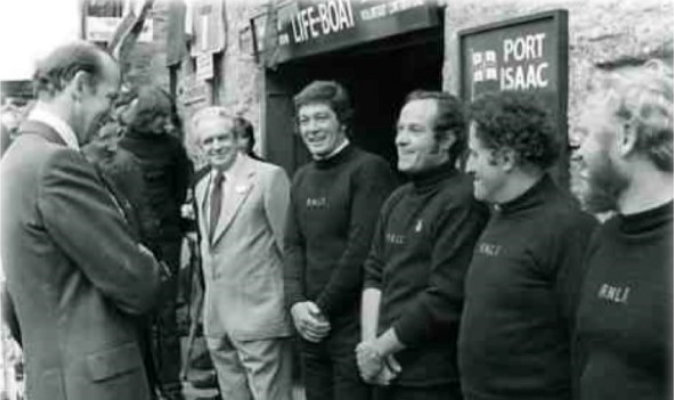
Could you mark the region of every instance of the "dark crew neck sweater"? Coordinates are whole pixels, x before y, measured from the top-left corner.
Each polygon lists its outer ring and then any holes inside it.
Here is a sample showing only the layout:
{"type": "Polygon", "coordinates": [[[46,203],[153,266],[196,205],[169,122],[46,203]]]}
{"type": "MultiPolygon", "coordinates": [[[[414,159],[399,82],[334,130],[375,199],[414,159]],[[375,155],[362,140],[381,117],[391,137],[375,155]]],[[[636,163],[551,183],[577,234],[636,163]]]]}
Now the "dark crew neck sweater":
{"type": "Polygon", "coordinates": [[[582,257],[597,222],[594,218],[581,211],[575,200],[557,188],[549,176],[545,175],[527,191],[512,201],[496,206],[491,218],[475,248],[475,253],[466,278],[466,299],[459,338],[459,362],[465,399],[491,400],[498,399],[571,399],[572,389],[570,348],[573,317],[582,274],[582,257]]]}
{"type": "Polygon", "coordinates": [[[395,178],[387,162],[380,157],[349,145],[337,154],[327,159],[313,161],[299,169],[293,178],[285,244],[284,283],[288,308],[297,302],[309,300],[315,302],[324,314],[331,318],[347,311],[353,316],[357,312],[362,286],[362,268],[369,248],[377,214],[383,202],[395,186],[395,178]]]}
{"type": "Polygon", "coordinates": [[[459,383],[456,361],[456,341],[463,299],[464,276],[471,259],[474,245],[487,220],[488,214],[486,207],[473,199],[471,179],[446,164],[422,175],[412,176],[412,181],[395,191],[383,206],[366,266],[365,287],[378,288],[382,294],[380,307],[379,334],[392,327],[406,348],[393,356],[401,363],[402,371],[393,385],[410,386],[427,386],[459,383]]]}
{"type": "Polygon", "coordinates": [[[582,362],[581,366],[580,399],[591,399],[632,400],[671,399],[672,324],[672,201],[659,207],[632,215],[618,215],[607,221],[598,231],[591,243],[587,259],[587,271],[578,312],[578,336],[582,362]]]}

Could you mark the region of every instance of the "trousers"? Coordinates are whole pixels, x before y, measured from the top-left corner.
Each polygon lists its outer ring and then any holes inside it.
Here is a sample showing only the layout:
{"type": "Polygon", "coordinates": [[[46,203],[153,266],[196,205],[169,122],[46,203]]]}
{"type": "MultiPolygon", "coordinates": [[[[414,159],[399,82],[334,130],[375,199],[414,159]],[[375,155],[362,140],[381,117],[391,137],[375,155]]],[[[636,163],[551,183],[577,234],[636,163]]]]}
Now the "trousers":
{"type": "Polygon", "coordinates": [[[222,398],[229,400],[291,400],[292,381],[291,383],[292,368],[291,343],[289,338],[275,338],[263,340],[242,341],[226,336],[217,338],[206,336],[206,343],[216,371],[222,398]]]}
{"type": "Polygon", "coordinates": [[[300,358],[302,366],[302,374],[305,387],[307,400],[371,400],[372,387],[361,380],[356,361],[355,349],[359,341],[360,335],[358,318],[357,313],[340,316],[331,321],[331,332],[319,344],[300,339],[300,358]]]}

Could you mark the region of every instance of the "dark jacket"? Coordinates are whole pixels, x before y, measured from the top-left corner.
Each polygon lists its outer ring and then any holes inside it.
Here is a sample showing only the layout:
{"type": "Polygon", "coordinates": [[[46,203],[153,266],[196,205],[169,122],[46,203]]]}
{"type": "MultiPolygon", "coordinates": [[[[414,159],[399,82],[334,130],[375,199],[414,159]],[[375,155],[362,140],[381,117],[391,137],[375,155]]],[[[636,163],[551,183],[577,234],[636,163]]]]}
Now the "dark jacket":
{"type": "Polygon", "coordinates": [[[104,188],[94,169],[78,151],[67,148],[56,132],[44,124],[30,121],[24,125],[23,131],[5,155],[0,166],[2,218],[2,262],[7,278],[7,285],[22,331],[22,338],[27,374],[26,397],[34,400],[85,399],[111,400],[116,399],[146,400],[150,398],[132,315],[143,314],[153,305],[159,285],[158,265],[152,257],[140,251],[111,196],[104,188]]]}
{"type": "Polygon", "coordinates": [[[133,154],[139,162],[146,185],[145,195],[147,199],[146,203],[152,208],[159,222],[158,240],[174,240],[181,238],[181,227],[180,208],[185,200],[186,193],[188,186],[191,166],[185,150],[178,139],[168,134],[159,134],[146,133],[129,130],[118,145],[133,154]]]}

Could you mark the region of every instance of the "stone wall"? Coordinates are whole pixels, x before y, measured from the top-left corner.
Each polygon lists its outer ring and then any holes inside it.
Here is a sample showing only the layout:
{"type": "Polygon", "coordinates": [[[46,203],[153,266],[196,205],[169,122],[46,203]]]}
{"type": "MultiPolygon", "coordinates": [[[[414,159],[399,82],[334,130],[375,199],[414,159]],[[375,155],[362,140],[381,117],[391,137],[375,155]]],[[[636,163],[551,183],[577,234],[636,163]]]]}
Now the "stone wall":
{"type": "Polygon", "coordinates": [[[133,85],[153,84],[158,85],[167,90],[169,89],[169,73],[165,63],[167,24],[166,11],[166,0],[156,0],[152,9],[147,16],[153,20],[153,38],[152,42],[137,42],[132,49],[128,57],[129,68],[125,78],[127,82],[133,85]]]}
{"type": "Polygon", "coordinates": [[[447,0],[445,15],[445,64],[443,70],[444,89],[457,94],[459,89],[458,39],[457,32],[463,29],[543,11],[562,8],[568,10],[569,52],[569,94],[568,105],[569,133],[573,131],[584,98],[598,76],[620,66],[654,57],[672,60],[674,24],[674,8],[671,0],[488,0],[481,1],[466,0],[447,0]]]}
{"type": "MultiPolygon", "coordinates": [[[[261,143],[261,103],[264,92],[263,87],[263,69],[256,64],[252,50],[252,42],[241,42],[241,34],[244,29],[249,26],[250,18],[264,10],[267,4],[267,0],[223,0],[224,9],[223,15],[227,32],[224,51],[215,57],[214,67],[217,71],[219,85],[215,86],[209,82],[210,89],[216,92],[212,94],[214,104],[220,105],[227,109],[230,114],[242,116],[253,123],[256,139],[256,151],[260,155],[261,143]]],[[[177,75],[178,81],[195,74],[191,58],[187,57],[181,65],[177,75]]],[[[178,107],[187,123],[195,110],[206,105],[201,103],[198,107],[178,107]]],[[[194,141],[187,128],[186,144],[190,153],[196,156],[196,150],[194,141]]]]}
{"type": "MultiPolygon", "coordinates": [[[[458,70],[458,31],[493,22],[559,8],[567,9],[569,14],[569,97],[568,104],[569,132],[573,132],[582,102],[588,90],[599,75],[637,60],[655,57],[671,60],[673,51],[674,7],[671,0],[442,0],[445,5],[445,62],[443,68],[443,88],[455,94],[459,89],[458,70]]],[[[250,18],[264,10],[269,0],[223,0],[227,34],[227,46],[216,65],[220,75],[220,84],[216,87],[218,103],[229,110],[250,120],[254,124],[259,152],[261,142],[262,112],[264,92],[264,70],[256,64],[249,47],[240,45],[240,33],[249,23],[250,18]]],[[[166,5],[169,0],[156,0],[152,15],[154,19],[155,39],[151,44],[140,43],[134,51],[135,68],[132,77],[136,83],[152,82],[168,88],[169,76],[168,69],[165,65],[166,5]]],[[[187,57],[178,71],[178,79],[194,73],[191,61],[187,57]]],[[[188,120],[191,111],[182,109],[183,115],[188,120]]]]}

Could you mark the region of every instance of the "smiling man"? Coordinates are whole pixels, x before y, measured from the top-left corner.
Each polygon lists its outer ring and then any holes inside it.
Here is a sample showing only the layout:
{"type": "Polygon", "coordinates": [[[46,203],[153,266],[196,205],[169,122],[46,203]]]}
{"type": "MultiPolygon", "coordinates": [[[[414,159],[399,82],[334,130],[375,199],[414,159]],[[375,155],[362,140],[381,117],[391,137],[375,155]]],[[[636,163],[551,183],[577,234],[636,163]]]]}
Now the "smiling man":
{"type": "Polygon", "coordinates": [[[568,400],[572,397],[571,336],[583,254],[596,223],[590,215],[583,213],[572,197],[558,188],[546,171],[558,157],[558,145],[547,110],[542,107],[540,99],[524,92],[487,93],[473,103],[469,132],[469,155],[466,170],[474,176],[474,196],[493,205],[493,211],[488,225],[478,241],[466,279],[466,297],[458,344],[462,386],[465,398],[472,400],[529,399],[546,400],[568,400]]]}
{"type": "Polygon", "coordinates": [[[298,170],[293,180],[288,221],[285,268],[286,300],[301,340],[301,356],[307,400],[354,400],[369,399],[370,388],[359,379],[353,350],[358,342],[358,318],[359,296],[362,286],[362,267],[369,247],[378,209],[394,186],[393,172],[382,158],[361,150],[350,143],[347,137],[351,112],[349,100],[345,89],[335,82],[317,81],[304,88],[295,98],[299,132],[314,160],[298,170]]]}
{"type": "Polygon", "coordinates": [[[84,42],[77,42],[57,48],[41,61],[34,75],[37,101],[28,118],[20,127],[20,133],[0,163],[2,218],[2,265],[7,277],[7,285],[21,330],[26,369],[26,397],[35,400],[67,399],[72,400],[99,399],[149,400],[152,396],[143,365],[134,318],[147,312],[155,303],[159,287],[159,267],[151,253],[133,238],[119,206],[103,185],[97,172],[80,151],[101,119],[108,113],[120,86],[120,70],[113,58],[95,45],[84,42]]]}
{"type": "Polygon", "coordinates": [[[233,120],[222,107],[213,106],[202,109],[194,115],[192,129],[210,169],[195,186],[195,195],[201,239],[201,256],[205,283],[204,306],[204,332],[208,348],[216,370],[222,398],[234,400],[290,400],[291,386],[290,320],[284,308],[282,273],[283,231],[289,195],[289,182],[284,171],[277,166],[252,159],[239,150],[237,132],[233,120]]]}
{"type": "Polygon", "coordinates": [[[465,126],[462,104],[457,98],[446,93],[417,91],[408,96],[399,116],[395,142],[398,153],[398,169],[412,180],[394,192],[387,200],[381,210],[370,253],[365,266],[365,282],[362,300],[362,341],[357,348],[359,371],[366,381],[381,385],[377,390],[377,399],[398,400],[461,399],[456,357],[456,341],[463,300],[463,279],[472,256],[474,244],[487,221],[487,209],[472,198],[470,179],[454,167],[457,159],[465,148],[465,126]]]}
{"type": "Polygon", "coordinates": [[[673,107],[672,69],[653,59],[644,65],[625,67],[611,74],[604,88],[591,95],[585,105],[580,125],[581,143],[578,153],[581,176],[587,185],[582,198],[592,212],[612,211],[618,213],[603,224],[591,242],[586,262],[587,270],[578,312],[578,335],[581,360],[580,399],[671,399],[672,343],[672,233],[673,161],[672,157],[673,125],[673,107]]]}

